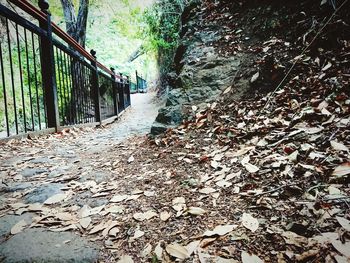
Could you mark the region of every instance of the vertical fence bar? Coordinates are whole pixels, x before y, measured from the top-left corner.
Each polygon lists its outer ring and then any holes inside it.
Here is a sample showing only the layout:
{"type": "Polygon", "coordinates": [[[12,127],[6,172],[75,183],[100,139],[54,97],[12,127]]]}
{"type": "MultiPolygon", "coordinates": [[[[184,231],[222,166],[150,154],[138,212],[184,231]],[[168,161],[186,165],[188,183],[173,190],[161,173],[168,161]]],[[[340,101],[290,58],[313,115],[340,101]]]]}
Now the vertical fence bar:
{"type": "MultiPolygon", "coordinates": [[[[35,87],[35,93],[36,99],[35,97],[36,103],[36,108],[38,119],[39,126],[39,130],[43,129],[42,128],[41,123],[41,116],[40,105],[38,88],[39,86],[38,76],[37,69],[36,57],[35,44],[35,40],[33,32],[31,33],[32,45],[33,61],[34,69],[35,87]]],[[[46,123],[46,120],[45,121],[46,123]]]]}
{"type": "Polygon", "coordinates": [[[95,117],[97,123],[98,121],[101,125],[101,119],[102,121],[101,114],[100,95],[98,77],[98,70],[96,60],[97,62],[96,51],[92,50],[90,52],[91,54],[94,58],[95,59],[91,61],[91,65],[94,67],[94,71],[92,73],[92,82],[93,96],[95,112],[95,117]]]}
{"type": "Polygon", "coordinates": [[[16,133],[17,135],[19,131],[18,124],[17,110],[16,97],[15,86],[14,73],[12,55],[11,40],[10,36],[9,23],[7,18],[6,20],[6,25],[7,37],[9,53],[9,59],[11,76],[12,92],[13,105],[15,121],[16,133]]]}
{"type": "Polygon", "coordinates": [[[120,84],[121,92],[121,99],[122,109],[125,110],[126,106],[125,108],[126,103],[125,102],[125,87],[123,75],[124,74],[120,73],[121,81],[121,86],[120,84]]]}
{"type": "Polygon", "coordinates": [[[22,105],[23,124],[25,134],[27,132],[26,119],[26,108],[25,101],[24,86],[23,82],[22,65],[21,49],[19,37],[19,33],[18,24],[16,24],[15,28],[17,43],[17,49],[18,61],[19,65],[18,65],[20,80],[21,95],[22,105]]]}
{"type": "Polygon", "coordinates": [[[139,91],[139,81],[138,74],[137,70],[135,71],[136,75],[136,93],[140,92],[139,91]]]}
{"type": "Polygon", "coordinates": [[[127,76],[127,95],[128,107],[131,105],[131,101],[130,92],[131,85],[129,76],[127,76]]]}
{"type": "Polygon", "coordinates": [[[111,76],[113,80],[112,86],[113,102],[115,113],[116,116],[118,116],[119,112],[118,113],[117,95],[117,91],[118,87],[117,85],[115,73],[115,69],[111,67],[110,70],[114,73],[111,76]]]}
{"type": "Polygon", "coordinates": [[[31,82],[30,69],[29,56],[28,41],[27,34],[27,30],[25,29],[24,28],[25,46],[26,57],[27,73],[28,87],[29,99],[30,109],[31,123],[32,125],[31,130],[34,131],[35,129],[34,117],[33,106],[31,87],[32,88],[31,82]]]}
{"type": "Polygon", "coordinates": [[[57,91],[55,73],[55,66],[53,48],[52,35],[52,31],[51,16],[49,12],[49,4],[44,0],[39,0],[39,6],[42,12],[46,14],[47,18],[47,22],[40,21],[40,27],[47,32],[47,36],[41,37],[41,46],[40,44],[41,52],[41,66],[43,86],[44,88],[47,116],[48,128],[54,128],[57,132],[59,129],[59,113],[58,106],[57,91]]]}
{"type": "Polygon", "coordinates": [[[4,105],[5,112],[6,126],[7,136],[10,136],[10,132],[9,121],[8,111],[7,106],[8,108],[7,96],[6,89],[5,74],[3,58],[3,53],[2,44],[0,41],[0,60],[2,83],[3,87],[4,105]]]}

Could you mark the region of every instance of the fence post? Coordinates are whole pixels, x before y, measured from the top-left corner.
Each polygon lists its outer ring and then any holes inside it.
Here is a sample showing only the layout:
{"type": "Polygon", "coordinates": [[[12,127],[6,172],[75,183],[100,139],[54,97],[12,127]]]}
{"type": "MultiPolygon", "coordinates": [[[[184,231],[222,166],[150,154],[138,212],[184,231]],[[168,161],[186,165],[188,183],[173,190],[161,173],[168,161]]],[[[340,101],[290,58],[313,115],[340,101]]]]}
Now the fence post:
{"type": "Polygon", "coordinates": [[[124,82],[123,75],[122,73],[119,73],[121,78],[121,86],[122,102],[122,107],[124,111],[126,107],[125,98],[125,86],[124,82]]]}
{"type": "Polygon", "coordinates": [[[128,106],[132,105],[131,104],[131,100],[130,91],[131,85],[129,76],[127,76],[127,94],[128,106]]]}
{"type": "Polygon", "coordinates": [[[93,66],[94,70],[92,73],[92,82],[93,96],[95,112],[95,121],[100,123],[101,126],[101,114],[100,95],[98,79],[98,70],[96,60],[97,62],[96,51],[92,50],[91,49],[90,53],[93,57],[95,59],[91,60],[91,65],[93,66]]]}
{"type": "Polygon", "coordinates": [[[58,104],[57,91],[55,71],[55,67],[53,47],[52,32],[51,15],[49,11],[49,5],[47,1],[43,0],[39,0],[38,4],[42,12],[46,14],[47,21],[39,21],[39,26],[47,32],[47,36],[42,36],[40,43],[40,50],[41,70],[45,101],[47,116],[48,128],[55,128],[56,132],[58,131],[60,126],[58,104]]]}
{"type": "Polygon", "coordinates": [[[140,92],[139,91],[139,82],[138,73],[136,69],[136,93],[140,92]]]}
{"type": "Polygon", "coordinates": [[[113,73],[112,75],[111,73],[111,76],[113,80],[113,100],[115,112],[115,115],[118,116],[119,112],[118,113],[118,108],[117,93],[117,89],[118,89],[116,81],[115,70],[112,66],[110,69],[113,73]]]}

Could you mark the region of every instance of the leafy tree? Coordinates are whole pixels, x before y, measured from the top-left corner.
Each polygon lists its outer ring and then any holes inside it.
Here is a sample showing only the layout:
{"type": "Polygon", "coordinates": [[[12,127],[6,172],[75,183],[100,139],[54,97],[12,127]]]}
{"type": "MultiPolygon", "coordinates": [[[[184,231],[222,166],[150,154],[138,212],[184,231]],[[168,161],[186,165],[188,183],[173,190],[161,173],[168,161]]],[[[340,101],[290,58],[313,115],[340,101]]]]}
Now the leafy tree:
{"type": "Polygon", "coordinates": [[[179,33],[181,25],[181,15],[184,9],[186,2],[185,0],[161,0],[163,1],[158,1],[151,7],[146,10],[143,17],[145,25],[142,33],[146,41],[142,48],[142,52],[155,51],[158,55],[158,63],[160,70],[160,74],[161,82],[163,82],[167,73],[171,71],[174,54],[179,43],[179,33]]]}

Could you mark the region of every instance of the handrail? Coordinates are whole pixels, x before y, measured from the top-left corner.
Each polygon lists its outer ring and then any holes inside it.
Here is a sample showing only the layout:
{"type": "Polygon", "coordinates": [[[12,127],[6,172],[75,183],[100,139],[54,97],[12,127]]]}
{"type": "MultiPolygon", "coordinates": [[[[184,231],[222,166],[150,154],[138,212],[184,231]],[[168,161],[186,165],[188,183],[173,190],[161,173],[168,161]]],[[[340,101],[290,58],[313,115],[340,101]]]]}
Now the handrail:
{"type": "MultiPolygon", "coordinates": [[[[73,47],[83,56],[87,59],[91,61],[95,61],[95,58],[87,51],[75,40],[54,23],[52,21],[52,24],[53,32],[68,44],[73,47]]],[[[18,7],[35,18],[43,22],[47,22],[46,14],[40,10],[35,7],[34,5],[29,2],[25,0],[8,0],[18,7]]],[[[102,64],[100,62],[96,61],[96,65],[107,73],[111,75],[115,75],[114,74],[112,71],[102,64]]],[[[119,75],[115,76],[119,79],[123,78],[119,75]]]]}

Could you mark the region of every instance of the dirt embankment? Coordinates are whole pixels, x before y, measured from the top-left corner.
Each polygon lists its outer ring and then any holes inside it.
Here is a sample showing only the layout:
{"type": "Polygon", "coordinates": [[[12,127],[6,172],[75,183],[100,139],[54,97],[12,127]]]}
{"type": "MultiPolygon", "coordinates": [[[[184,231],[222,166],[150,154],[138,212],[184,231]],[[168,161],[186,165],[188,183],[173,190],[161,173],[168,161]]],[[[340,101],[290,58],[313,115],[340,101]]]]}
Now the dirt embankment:
{"type": "Polygon", "coordinates": [[[181,43],[174,58],[174,72],[169,75],[171,87],[166,106],[161,109],[153,128],[152,133],[158,133],[181,123],[193,105],[204,104],[215,100],[224,89],[231,85],[235,87],[234,99],[238,100],[274,90],[284,78],[296,59],[300,60],[286,79],[285,83],[294,76],[307,71],[312,64],[310,58],[316,59],[316,66],[323,67],[330,61],[339,59],[343,61],[340,67],[348,65],[347,59],[349,55],[341,52],[347,44],[343,42],[349,38],[349,25],[350,21],[348,11],[350,6],[348,2],[334,15],[335,9],[342,5],[345,1],[332,1],[320,5],[319,1],[301,1],[296,2],[273,1],[222,1],[193,1],[185,10],[182,17],[181,43]],[[302,57],[298,57],[306,47],[308,47],[302,57]],[[336,2],[334,7],[330,2],[336,2]]]}

